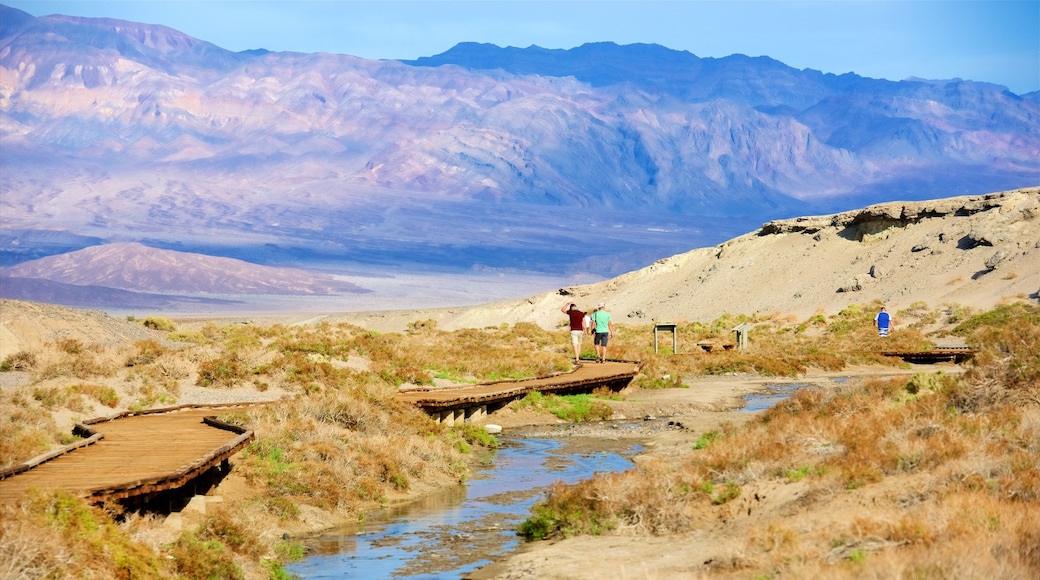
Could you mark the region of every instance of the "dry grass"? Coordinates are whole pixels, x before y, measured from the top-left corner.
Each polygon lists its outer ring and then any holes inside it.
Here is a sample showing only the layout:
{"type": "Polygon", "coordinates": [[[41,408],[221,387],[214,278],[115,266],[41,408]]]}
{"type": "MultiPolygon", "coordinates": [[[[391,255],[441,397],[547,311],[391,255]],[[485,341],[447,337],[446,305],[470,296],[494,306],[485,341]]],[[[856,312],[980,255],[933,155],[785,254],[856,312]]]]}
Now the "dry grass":
{"type": "Polygon", "coordinates": [[[649,325],[639,327],[621,326],[611,345],[610,355],[617,358],[643,361],[645,373],[637,381],[642,388],[661,388],[677,386],[680,377],[693,375],[758,374],[768,376],[797,376],[812,368],[833,371],[855,364],[904,365],[901,359],[881,356],[884,351],[926,351],[935,344],[923,333],[923,329],[948,317],[947,308],[931,309],[921,302],[896,315],[897,325],[887,338],[878,337],[872,319],[882,304],[872,303],[865,305],[852,305],[829,317],[819,314],[800,322],[789,317],[772,314],[761,316],[725,315],[709,323],[683,323],[678,326],[680,356],[674,356],[668,347],[658,354],[653,352],[653,327],[649,325]],[[749,348],[745,350],[713,350],[710,354],[702,351],[697,343],[706,342],[718,344],[732,343],[734,339],[732,328],[743,323],[751,324],[749,348]]]}
{"type": "MultiPolygon", "coordinates": [[[[682,464],[648,463],[634,472],[597,477],[576,486],[554,486],[549,501],[536,508],[528,534],[549,536],[617,530],[633,534],[656,534],[700,528],[746,508],[764,486],[802,486],[798,501],[807,506],[868,498],[882,507],[806,533],[782,518],[739,535],[734,553],[719,556],[733,574],[854,576],[868,565],[879,575],[1011,577],[1037,568],[1040,419],[1035,414],[1037,371],[1037,310],[1012,304],[982,316],[955,305],[931,309],[920,303],[897,314],[897,329],[886,339],[877,338],[872,319],[876,303],[802,321],[778,315],[727,315],[709,323],[684,323],[679,329],[683,349],[701,340],[725,341],[738,323],[752,324],[750,350],[655,356],[651,328],[620,325],[610,348],[611,357],[645,361],[642,386],[676,387],[693,374],[742,372],[792,376],[813,367],[833,370],[854,363],[902,364],[875,354],[880,349],[923,349],[930,345],[923,328],[952,322],[973,345],[986,346],[965,380],[924,375],[908,381],[871,383],[830,393],[806,389],[744,428],[727,427],[704,439],[682,464]]],[[[465,478],[477,437],[473,430],[444,428],[393,397],[400,384],[429,384],[436,377],[468,382],[540,376],[569,369],[571,352],[566,329],[547,331],[530,324],[445,332],[428,322],[415,322],[405,334],[379,334],[346,324],[305,326],[204,325],[169,332],[170,342],[142,341],[121,349],[64,340],[4,361],[31,374],[31,386],[0,391],[0,464],[7,466],[68,442],[51,417],[61,412],[85,415],[175,403],[185,387],[278,389],[292,394],[284,402],[228,413],[223,419],[254,428],[258,439],[236,459],[235,470],[262,491],[258,501],[217,516],[163,545],[134,539],[157,524],[54,496],[7,509],[0,527],[0,561],[30,573],[63,578],[78,569],[99,577],[119,576],[124,556],[135,576],[228,577],[263,575],[262,560],[274,571],[294,550],[258,540],[257,530],[299,518],[305,503],[346,514],[465,478]],[[93,532],[45,522],[54,505],[96,523],[93,532]]]]}
{"type": "Polygon", "coordinates": [[[52,413],[71,411],[80,416],[96,413],[99,406],[137,409],[175,403],[183,386],[191,383],[216,388],[275,385],[295,394],[293,399],[226,414],[222,419],[251,427],[258,437],[236,460],[235,472],[259,489],[259,496],[164,543],[137,541],[119,522],[132,521],[155,530],[159,524],[93,507],[66,496],[42,497],[8,509],[0,526],[0,546],[5,564],[23,574],[73,578],[79,572],[96,577],[281,577],[280,562],[302,555],[299,549],[278,540],[260,540],[261,530],[300,519],[302,503],[325,509],[347,519],[377,505],[465,480],[477,446],[497,444],[480,430],[439,426],[418,409],[398,403],[394,395],[399,384],[429,382],[433,359],[466,376],[525,375],[556,367],[549,346],[553,334],[527,327],[512,333],[496,330],[491,341],[450,345],[452,335],[436,333],[432,338],[434,354],[418,355],[431,344],[431,335],[377,335],[349,325],[306,327],[232,325],[224,328],[209,324],[176,337],[193,339],[178,348],[149,339],[119,351],[73,341],[59,341],[36,353],[31,386],[1,392],[0,457],[6,466],[69,442],[53,422],[52,413]],[[499,364],[488,364],[480,359],[513,348],[525,348],[540,341],[546,349],[499,364]],[[87,524],[50,527],[42,523],[55,504],[87,524]],[[363,357],[369,368],[360,371],[346,361],[363,357]]]}
{"type": "Polygon", "coordinates": [[[556,485],[519,530],[532,538],[616,532],[643,534],[687,532],[727,521],[716,533],[732,537],[740,548],[721,548],[717,562],[726,562],[741,577],[1036,577],[1040,572],[1040,405],[1035,398],[1040,308],[1019,304],[967,319],[960,329],[981,352],[965,378],[936,374],[851,385],[834,390],[803,389],[744,427],[725,429],[706,438],[679,464],[648,463],[623,474],[600,475],[574,486],[556,485]]]}

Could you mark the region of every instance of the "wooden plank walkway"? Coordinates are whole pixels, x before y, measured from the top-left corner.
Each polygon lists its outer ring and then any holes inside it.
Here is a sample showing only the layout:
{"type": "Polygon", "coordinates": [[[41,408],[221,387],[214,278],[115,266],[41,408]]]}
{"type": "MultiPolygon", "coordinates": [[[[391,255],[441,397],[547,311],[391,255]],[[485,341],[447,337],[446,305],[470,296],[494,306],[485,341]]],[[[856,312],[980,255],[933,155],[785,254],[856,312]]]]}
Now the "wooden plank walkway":
{"type": "Polygon", "coordinates": [[[602,363],[587,361],[572,372],[559,374],[543,378],[518,381],[506,381],[468,386],[437,389],[413,389],[399,393],[398,399],[418,406],[429,412],[476,404],[503,405],[534,391],[561,394],[577,392],[586,392],[598,387],[606,387],[617,391],[626,386],[640,370],[640,363],[628,361],[609,361],[602,363]]]}
{"type": "MultiPolygon", "coordinates": [[[[209,419],[221,412],[214,408],[185,408],[173,410],[151,410],[110,419],[94,419],[86,427],[95,432],[75,448],[70,447],[0,472],[0,502],[14,502],[26,497],[29,489],[63,489],[97,502],[149,495],[183,486],[239,451],[253,439],[253,432],[209,419]]],[[[534,391],[557,393],[587,392],[600,386],[618,390],[626,386],[639,371],[640,363],[613,360],[598,364],[590,361],[583,364],[574,371],[543,378],[520,381],[507,381],[442,389],[417,389],[400,392],[398,399],[432,412],[477,404],[500,406],[534,391]]]]}
{"type": "Polygon", "coordinates": [[[253,438],[252,432],[240,429],[236,431],[206,423],[203,417],[216,415],[220,412],[211,408],[178,410],[174,412],[129,416],[89,425],[103,436],[95,443],[58,456],[26,470],[12,474],[0,481],[0,501],[9,502],[24,498],[29,490],[59,488],[98,501],[150,494],[179,487],[236,453],[253,438]]]}
{"type": "Polygon", "coordinates": [[[884,356],[900,358],[907,362],[917,364],[933,364],[941,362],[949,362],[960,363],[973,357],[976,351],[965,346],[964,348],[938,348],[927,351],[885,351],[881,353],[884,356]]]}

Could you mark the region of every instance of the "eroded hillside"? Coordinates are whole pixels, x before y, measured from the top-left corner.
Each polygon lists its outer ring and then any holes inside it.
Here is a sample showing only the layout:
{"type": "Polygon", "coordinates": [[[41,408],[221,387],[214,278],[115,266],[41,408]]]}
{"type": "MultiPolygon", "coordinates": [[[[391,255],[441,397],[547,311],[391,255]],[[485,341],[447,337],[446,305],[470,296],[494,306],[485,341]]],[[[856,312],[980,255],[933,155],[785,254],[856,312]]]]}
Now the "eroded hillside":
{"type": "Polygon", "coordinates": [[[991,307],[1008,298],[1036,297],[1040,284],[1040,186],[979,196],[966,196],[919,202],[892,202],[838,214],[773,221],[754,231],[713,247],[685,252],[607,281],[566,288],[517,301],[506,301],[471,309],[351,315],[359,323],[390,329],[419,316],[435,318],[443,328],[478,327],[528,319],[550,329],[562,323],[559,307],[568,300],[590,309],[603,300],[619,322],[645,323],[650,321],[711,320],[724,313],[789,313],[804,317],[820,312],[833,313],[851,303],[886,302],[893,311],[919,301],[934,307],[949,303],[982,308],[991,307]]]}

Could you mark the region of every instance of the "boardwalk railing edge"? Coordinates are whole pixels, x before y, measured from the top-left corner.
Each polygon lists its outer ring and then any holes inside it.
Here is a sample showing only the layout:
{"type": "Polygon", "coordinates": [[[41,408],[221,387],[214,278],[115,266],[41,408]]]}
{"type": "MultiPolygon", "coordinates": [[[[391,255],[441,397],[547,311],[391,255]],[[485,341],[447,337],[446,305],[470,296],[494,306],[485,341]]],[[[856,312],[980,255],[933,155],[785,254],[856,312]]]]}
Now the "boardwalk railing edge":
{"type": "Polygon", "coordinates": [[[32,469],[43,463],[75,450],[95,443],[103,439],[103,434],[94,431],[82,423],[78,423],[74,426],[73,433],[81,432],[88,435],[86,438],[43,454],[39,455],[24,462],[0,470],[0,480],[32,469]]]}

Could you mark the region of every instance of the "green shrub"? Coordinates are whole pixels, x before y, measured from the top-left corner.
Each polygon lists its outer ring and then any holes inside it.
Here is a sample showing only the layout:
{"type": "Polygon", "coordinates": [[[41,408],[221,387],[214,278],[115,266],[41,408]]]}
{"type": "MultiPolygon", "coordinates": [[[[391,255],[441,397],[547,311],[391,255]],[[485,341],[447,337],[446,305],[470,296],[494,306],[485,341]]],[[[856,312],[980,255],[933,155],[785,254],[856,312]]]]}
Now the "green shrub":
{"type": "Polygon", "coordinates": [[[174,542],[165,548],[171,558],[175,570],[181,577],[190,578],[203,578],[229,580],[236,580],[245,578],[243,571],[235,564],[232,553],[218,540],[202,540],[192,532],[186,531],[174,542]]]}
{"type": "Polygon", "coordinates": [[[499,445],[498,439],[487,431],[482,425],[467,424],[457,425],[453,427],[454,431],[463,439],[469,443],[477,445],[489,449],[497,449],[499,445]]]}
{"type": "Polygon", "coordinates": [[[596,396],[585,394],[560,396],[533,391],[516,405],[517,409],[529,408],[550,413],[565,421],[578,422],[586,422],[607,420],[614,414],[609,405],[602,401],[596,400],[596,396]]]}

